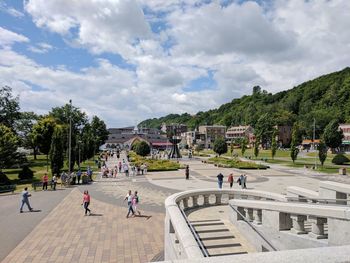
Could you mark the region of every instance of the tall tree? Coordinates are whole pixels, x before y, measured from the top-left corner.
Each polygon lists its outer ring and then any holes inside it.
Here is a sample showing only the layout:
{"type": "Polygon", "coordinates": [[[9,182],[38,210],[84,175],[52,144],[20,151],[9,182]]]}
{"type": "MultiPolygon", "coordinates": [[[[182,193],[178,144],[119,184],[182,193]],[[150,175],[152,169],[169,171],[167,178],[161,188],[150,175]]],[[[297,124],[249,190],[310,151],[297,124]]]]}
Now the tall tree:
{"type": "Polygon", "coordinates": [[[269,146],[271,142],[272,135],[274,131],[275,122],[271,114],[266,113],[262,115],[261,116],[258,120],[255,127],[255,131],[256,135],[260,137],[263,148],[267,148],[268,144],[269,146]]]}
{"type": "Polygon", "coordinates": [[[33,135],[33,141],[39,148],[40,152],[41,152],[46,155],[47,159],[47,171],[48,169],[48,160],[49,160],[48,156],[50,151],[52,136],[53,135],[56,124],[55,120],[51,117],[45,117],[41,119],[33,126],[32,137],[33,135]]]}
{"type": "Polygon", "coordinates": [[[277,132],[275,131],[272,136],[271,145],[271,156],[273,160],[276,154],[277,148],[277,142],[276,140],[277,132]]]}
{"type": "Polygon", "coordinates": [[[242,156],[244,156],[244,154],[247,148],[248,141],[249,140],[245,137],[241,139],[240,144],[242,156]]]}
{"type": "Polygon", "coordinates": [[[98,116],[93,116],[91,123],[92,131],[94,135],[95,141],[95,152],[98,152],[100,146],[105,143],[105,142],[108,138],[109,133],[106,127],[106,126],[105,122],[97,117],[98,116]]]}
{"type": "Polygon", "coordinates": [[[254,154],[255,158],[257,158],[259,154],[259,147],[261,140],[259,136],[257,136],[255,141],[254,144],[254,154]]]}
{"type": "Polygon", "coordinates": [[[291,153],[290,151],[291,158],[293,161],[294,164],[297,158],[299,151],[298,147],[299,143],[298,142],[299,134],[298,125],[294,123],[292,131],[291,148],[291,153]]]}
{"type": "Polygon", "coordinates": [[[34,158],[36,161],[37,149],[32,136],[32,132],[34,124],[36,123],[39,118],[40,117],[33,112],[20,112],[20,116],[15,122],[15,129],[20,141],[19,140],[20,146],[33,150],[34,158]]]}
{"type": "Polygon", "coordinates": [[[319,154],[318,152],[320,162],[321,162],[322,167],[323,166],[325,161],[327,157],[327,147],[325,143],[324,143],[322,139],[319,144],[318,151],[319,149],[319,154]]]}
{"type": "Polygon", "coordinates": [[[343,133],[341,129],[339,129],[339,124],[337,120],[333,120],[326,126],[323,135],[324,143],[329,147],[331,148],[332,152],[341,145],[343,136],[343,133]]]}
{"type": "Polygon", "coordinates": [[[19,163],[21,156],[17,151],[18,143],[18,138],[10,128],[2,124],[0,124],[0,173],[3,168],[8,168],[17,163],[19,163]]]}
{"type": "Polygon", "coordinates": [[[52,175],[56,175],[59,176],[61,170],[64,164],[64,137],[65,133],[64,132],[64,128],[60,125],[56,125],[54,129],[54,131],[52,135],[51,144],[49,153],[50,159],[51,169],[52,175]]]}
{"type": "Polygon", "coordinates": [[[20,113],[19,112],[20,107],[19,106],[19,97],[14,97],[12,93],[12,88],[8,87],[9,86],[5,86],[0,89],[0,124],[2,124],[14,130],[14,126],[15,122],[19,117],[20,113]]]}
{"type": "Polygon", "coordinates": [[[222,137],[218,137],[214,142],[214,146],[213,148],[214,152],[218,154],[220,156],[222,154],[226,153],[227,151],[227,145],[225,139],[222,137]]]}

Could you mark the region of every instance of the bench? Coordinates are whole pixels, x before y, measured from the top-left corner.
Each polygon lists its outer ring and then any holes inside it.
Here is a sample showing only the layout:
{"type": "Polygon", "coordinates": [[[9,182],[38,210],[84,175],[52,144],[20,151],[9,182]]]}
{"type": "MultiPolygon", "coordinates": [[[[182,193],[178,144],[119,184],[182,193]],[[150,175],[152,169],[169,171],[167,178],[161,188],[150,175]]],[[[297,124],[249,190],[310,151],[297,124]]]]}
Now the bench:
{"type": "Polygon", "coordinates": [[[14,193],[14,192],[16,189],[16,185],[0,185],[0,193],[10,192],[14,193]]]}
{"type": "MultiPolygon", "coordinates": [[[[43,183],[44,182],[33,182],[32,184],[32,188],[33,188],[35,192],[37,187],[41,187],[42,189],[43,183]]],[[[53,189],[53,184],[50,180],[48,183],[48,186],[52,187],[50,188],[53,189]]]]}

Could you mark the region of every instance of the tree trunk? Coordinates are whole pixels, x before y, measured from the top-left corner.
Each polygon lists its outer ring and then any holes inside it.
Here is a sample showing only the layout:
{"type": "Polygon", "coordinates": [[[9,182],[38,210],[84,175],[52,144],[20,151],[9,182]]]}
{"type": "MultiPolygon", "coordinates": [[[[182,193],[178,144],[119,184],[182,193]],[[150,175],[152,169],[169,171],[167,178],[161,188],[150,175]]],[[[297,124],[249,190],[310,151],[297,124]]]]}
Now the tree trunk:
{"type": "Polygon", "coordinates": [[[48,167],[49,163],[48,158],[49,160],[48,155],[47,153],[47,173],[48,171],[48,167]]]}
{"type": "Polygon", "coordinates": [[[36,148],[34,145],[33,150],[34,160],[37,160],[37,153],[36,148]]]}

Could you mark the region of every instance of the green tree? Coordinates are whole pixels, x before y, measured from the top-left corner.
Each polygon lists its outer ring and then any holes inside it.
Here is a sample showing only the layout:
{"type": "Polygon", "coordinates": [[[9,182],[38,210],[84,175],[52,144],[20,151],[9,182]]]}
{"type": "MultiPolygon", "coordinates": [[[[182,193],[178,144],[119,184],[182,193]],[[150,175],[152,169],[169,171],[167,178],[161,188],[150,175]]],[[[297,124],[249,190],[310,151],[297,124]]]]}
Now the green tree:
{"type": "Polygon", "coordinates": [[[50,158],[50,162],[52,175],[56,175],[59,176],[61,170],[64,164],[64,139],[63,141],[64,135],[64,128],[60,125],[56,125],[54,128],[54,133],[53,131],[51,142],[49,154],[50,158]]]}
{"type": "Polygon", "coordinates": [[[233,156],[234,148],[234,142],[233,137],[230,142],[230,152],[231,156],[233,156]]]}
{"type": "Polygon", "coordinates": [[[244,156],[244,154],[247,148],[248,141],[249,140],[245,137],[241,139],[240,144],[242,156],[244,156]]]}
{"type": "Polygon", "coordinates": [[[260,137],[263,148],[266,148],[269,143],[270,145],[271,140],[274,130],[275,123],[273,118],[272,118],[271,114],[267,113],[266,113],[262,115],[261,116],[258,120],[255,127],[255,133],[260,137]]]}
{"type": "Polygon", "coordinates": [[[10,168],[12,165],[17,164],[21,161],[21,155],[17,152],[18,142],[19,142],[18,138],[10,128],[2,124],[0,124],[0,171],[5,168],[10,168]]]}
{"type": "Polygon", "coordinates": [[[100,146],[105,143],[105,142],[108,138],[109,133],[106,127],[106,125],[104,121],[100,119],[96,116],[95,115],[92,119],[91,123],[92,131],[94,137],[95,143],[95,147],[94,151],[97,152],[98,152],[100,146]]]}
{"type": "Polygon", "coordinates": [[[0,124],[2,124],[14,130],[14,126],[15,122],[19,117],[20,113],[19,112],[20,107],[19,106],[19,97],[13,97],[12,92],[12,88],[8,87],[9,86],[5,86],[0,89],[0,124]]]}
{"type": "Polygon", "coordinates": [[[257,158],[259,154],[259,147],[261,140],[259,136],[257,136],[255,141],[254,144],[254,154],[255,158],[257,158]]]}
{"type": "Polygon", "coordinates": [[[56,124],[55,120],[51,117],[45,117],[41,119],[33,126],[33,128],[32,135],[34,144],[38,146],[40,151],[41,152],[46,155],[47,159],[47,169],[48,171],[49,154],[51,145],[52,137],[53,134],[55,129],[56,124]]]}
{"type": "Polygon", "coordinates": [[[271,156],[273,160],[276,154],[277,148],[276,134],[276,131],[275,131],[272,136],[271,145],[271,156]]]}
{"type": "Polygon", "coordinates": [[[298,125],[294,123],[292,131],[291,148],[291,153],[290,151],[291,158],[293,161],[294,164],[295,162],[295,161],[297,158],[299,151],[300,150],[296,147],[300,144],[298,142],[299,134],[298,125]]]}
{"type": "Polygon", "coordinates": [[[32,112],[20,112],[20,116],[15,122],[15,129],[20,141],[19,140],[20,146],[33,150],[34,158],[34,160],[36,160],[37,150],[37,148],[34,142],[32,134],[33,127],[39,118],[39,116],[32,112]]]}
{"type": "Polygon", "coordinates": [[[218,154],[220,156],[222,154],[226,153],[227,151],[227,145],[225,139],[222,137],[218,137],[214,142],[214,146],[213,148],[214,152],[218,154]]]}
{"type": "Polygon", "coordinates": [[[150,152],[150,146],[145,141],[141,141],[136,144],[135,151],[138,155],[143,156],[147,156],[150,152]]]}
{"type": "Polygon", "coordinates": [[[318,150],[319,152],[318,151],[319,159],[320,161],[322,166],[323,166],[325,161],[327,157],[327,147],[325,143],[324,143],[322,139],[319,144],[318,150]]]}
{"type": "Polygon", "coordinates": [[[341,129],[339,129],[339,125],[337,120],[333,120],[326,126],[323,135],[324,142],[330,149],[331,147],[332,152],[334,152],[334,149],[338,148],[341,144],[342,143],[343,133],[341,129]]]}

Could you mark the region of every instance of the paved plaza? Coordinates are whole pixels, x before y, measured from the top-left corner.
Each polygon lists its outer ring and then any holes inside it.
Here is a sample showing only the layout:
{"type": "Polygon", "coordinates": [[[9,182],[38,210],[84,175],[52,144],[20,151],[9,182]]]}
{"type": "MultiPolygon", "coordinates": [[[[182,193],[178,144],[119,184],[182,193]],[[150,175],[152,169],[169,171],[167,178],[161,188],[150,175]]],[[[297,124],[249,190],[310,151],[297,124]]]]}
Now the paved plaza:
{"type": "MultiPolygon", "coordinates": [[[[206,188],[217,188],[216,176],[220,171],[225,175],[224,182],[224,188],[228,190],[227,175],[233,171],[236,180],[240,173],[246,173],[248,177],[247,189],[265,190],[278,193],[285,193],[286,187],[292,185],[304,187],[313,190],[317,190],[320,180],[332,180],[344,182],[349,182],[348,177],[313,174],[308,171],[296,170],[279,166],[274,166],[266,170],[249,170],[245,171],[225,168],[220,168],[195,160],[184,160],[180,162],[190,165],[190,180],[185,180],[184,170],[169,172],[155,172],[128,178],[124,174],[120,174],[115,178],[99,178],[89,186],[78,186],[57,191],[32,192],[31,202],[34,208],[41,211],[34,213],[19,213],[19,195],[2,195],[0,205],[2,212],[0,218],[2,225],[0,259],[4,262],[145,262],[163,260],[164,201],[167,196],[179,191],[206,188]],[[126,203],[122,201],[129,189],[133,191],[138,190],[140,197],[140,209],[142,213],[142,217],[125,218],[127,212],[126,203]],[[92,199],[91,204],[92,216],[84,216],[84,211],[81,206],[82,198],[82,193],[85,189],[89,190],[92,199]]],[[[226,216],[227,212],[223,207],[214,213],[212,220],[220,220],[218,225],[222,225],[233,233],[237,231],[228,221],[226,216]]],[[[192,212],[189,216],[190,220],[199,221],[204,217],[208,220],[209,210],[192,212]]],[[[250,245],[244,240],[235,241],[231,241],[242,245],[244,251],[249,252],[253,251],[250,245]]],[[[114,166],[118,160],[112,158],[107,165],[114,166]]],[[[234,188],[240,187],[235,183],[234,188]]]]}

